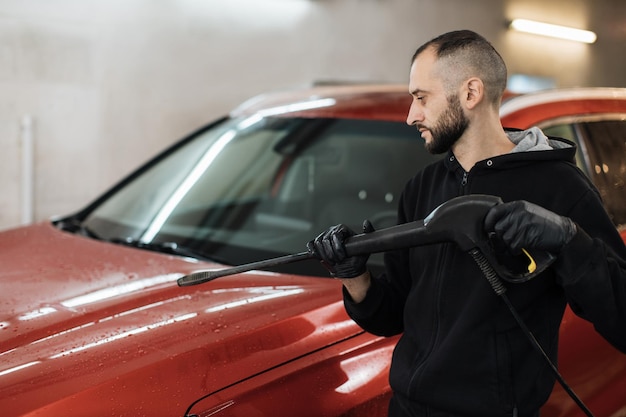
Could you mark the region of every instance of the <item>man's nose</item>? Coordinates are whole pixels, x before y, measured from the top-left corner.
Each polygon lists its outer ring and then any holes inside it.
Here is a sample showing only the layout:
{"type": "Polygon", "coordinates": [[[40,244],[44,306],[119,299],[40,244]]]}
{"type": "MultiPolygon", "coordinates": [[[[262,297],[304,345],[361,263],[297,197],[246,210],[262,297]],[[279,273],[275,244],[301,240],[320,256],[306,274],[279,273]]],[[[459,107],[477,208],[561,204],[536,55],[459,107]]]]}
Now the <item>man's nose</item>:
{"type": "Polygon", "coordinates": [[[416,124],[422,122],[424,117],[422,111],[413,103],[412,103],[409,109],[409,111],[407,117],[406,123],[411,126],[416,124]]]}

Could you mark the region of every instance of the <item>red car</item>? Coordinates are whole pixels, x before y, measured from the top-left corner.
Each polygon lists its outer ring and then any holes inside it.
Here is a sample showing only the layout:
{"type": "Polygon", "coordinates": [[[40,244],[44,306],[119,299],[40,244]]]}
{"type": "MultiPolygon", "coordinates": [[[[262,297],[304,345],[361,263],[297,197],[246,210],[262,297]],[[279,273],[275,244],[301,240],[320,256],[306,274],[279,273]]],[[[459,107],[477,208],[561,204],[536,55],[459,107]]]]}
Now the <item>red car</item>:
{"type": "MultiPolygon", "coordinates": [[[[66,217],[0,232],[0,279],[2,292],[0,320],[0,409],[3,416],[288,416],[385,416],[390,393],[387,380],[390,357],[397,338],[378,338],[361,330],[344,313],[339,282],[331,279],[317,261],[307,260],[225,277],[199,285],[180,287],[176,281],[187,274],[302,252],[307,242],[330,225],[343,222],[357,229],[366,217],[379,229],[394,225],[398,195],[405,182],[421,167],[437,158],[426,153],[417,130],[404,124],[411,98],[405,86],[334,86],[265,95],[246,102],[227,116],[194,132],[134,172],[87,207],[66,217]]],[[[579,163],[599,188],[618,229],[626,225],[626,89],[585,89],[548,92],[511,98],[502,107],[503,124],[521,129],[538,123],[549,132],[575,140],[580,146],[579,163]]],[[[560,370],[565,378],[597,417],[626,417],[626,358],[595,334],[593,328],[567,311],[561,330],[560,370]]],[[[558,385],[541,416],[580,416],[583,414],[558,385]]],[[[380,254],[370,257],[370,268],[374,271],[382,267],[380,254]]]]}

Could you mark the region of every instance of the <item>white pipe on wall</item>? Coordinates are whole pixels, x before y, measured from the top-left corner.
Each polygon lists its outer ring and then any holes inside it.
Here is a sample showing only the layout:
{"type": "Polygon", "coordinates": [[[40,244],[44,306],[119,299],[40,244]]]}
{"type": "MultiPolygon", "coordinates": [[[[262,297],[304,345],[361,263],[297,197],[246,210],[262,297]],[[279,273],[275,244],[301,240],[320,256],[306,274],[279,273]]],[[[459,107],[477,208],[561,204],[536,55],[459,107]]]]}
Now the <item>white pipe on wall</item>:
{"type": "Polygon", "coordinates": [[[23,115],[21,122],[21,143],[22,153],[21,164],[22,168],[21,173],[21,224],[25,225],[33,223],[34,219],[34,149],[33,126],[33,118],[29,115],[23,115]]]}

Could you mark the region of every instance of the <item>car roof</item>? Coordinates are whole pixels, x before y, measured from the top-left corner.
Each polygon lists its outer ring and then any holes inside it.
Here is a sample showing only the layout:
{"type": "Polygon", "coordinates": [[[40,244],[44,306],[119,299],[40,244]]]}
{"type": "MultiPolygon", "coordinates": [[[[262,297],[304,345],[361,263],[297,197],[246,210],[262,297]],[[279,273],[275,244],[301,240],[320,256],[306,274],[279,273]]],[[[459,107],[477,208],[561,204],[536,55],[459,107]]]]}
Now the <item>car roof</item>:
{"type": "Polygon", "coordinates": [[[626,119],[626,88],[615,88],[589,87],[587,88],[570,88],[547,90],[510,97],[503,102],[500,111],[500,117],[504,126],[509,127],[526,128],[536,124],[540,124],[544,121],[563,117],[614,113],[623,114],[626,119]]]}
{"type": "MultiPolygon", "coordinates": [[[[384,120],[405,122],[411,101],[411,97],[405,84],[355,84],[353,85],[325,85],[266,93],[254,97],[241,104],[230,113],[230,117],[265,116],[319,118],[346,118],[384,120]]],[[[615,88],[589,87],[587,88],[570,88],[547,90],[517,95],[506,91],[500,112],[504,126],[524,128],[542,121],[562,116],[611,112],[626,113],[626,88],[615,88]]]]}
{"type": "Polygon", "coordinates": [[[407,86],[403,84],[377,84],[365,85],[341,85],[319,86],[262,94],[247,100],[230,113],[231,117],[262,115],[314,118],[349,118],[400,121],[405,122],[411,101],[407,86]]]}

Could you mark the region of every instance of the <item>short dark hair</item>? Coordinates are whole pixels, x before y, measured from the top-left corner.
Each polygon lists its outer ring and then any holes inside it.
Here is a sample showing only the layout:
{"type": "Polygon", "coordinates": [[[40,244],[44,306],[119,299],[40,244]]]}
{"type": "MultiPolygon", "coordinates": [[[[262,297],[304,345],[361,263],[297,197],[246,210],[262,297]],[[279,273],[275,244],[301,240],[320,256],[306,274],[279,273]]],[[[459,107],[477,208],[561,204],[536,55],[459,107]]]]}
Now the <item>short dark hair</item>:
{"type": "Polygon", "coordinates": [[[445,66],[440,73],[448,89],[456,87],[461,82],[470,77],[476,76],[483,81],[487,98],[494,104],[499,105],[503,93],[506,87],[507,71],[504,61],[501,56],[491,44],[484,37],[470,30],[459,30],[443,34],[429,41],[418,48],[411,59],[411,65],[419,55],[428,49],[434,50],[437,60],[443,62],[445,66]]]}

